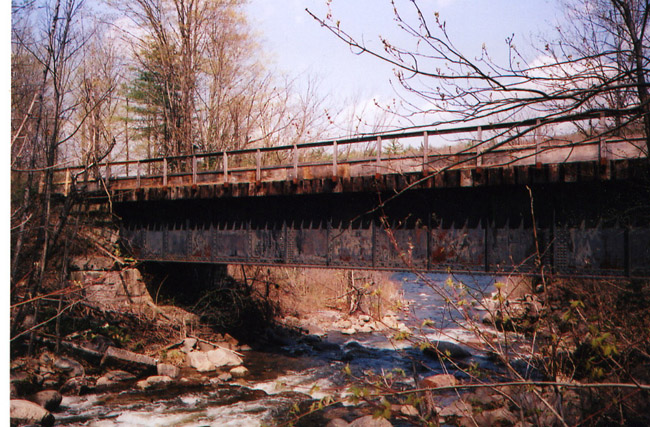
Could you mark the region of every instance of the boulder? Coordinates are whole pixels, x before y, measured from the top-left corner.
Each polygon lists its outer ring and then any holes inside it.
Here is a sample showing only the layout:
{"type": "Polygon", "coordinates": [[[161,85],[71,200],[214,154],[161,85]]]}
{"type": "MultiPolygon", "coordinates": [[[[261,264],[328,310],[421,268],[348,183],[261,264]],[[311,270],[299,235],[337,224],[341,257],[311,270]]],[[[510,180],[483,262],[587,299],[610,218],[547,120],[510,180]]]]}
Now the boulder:
{"type": "Polygon", "coordinates": [[[233,377],[232,374],[228,373],[223,373],[219,375],[218,378],[220,381],[227,382],[231,381],[233,377]]]}
{"type": "Polygon", "coordinates": [[[191,367],[195,369],[199,372],[208,372],[216,370],[215,366],[209,359],[206,353],[198,351],[193,351],[187,354],[187,364],[191,367]]]}
{"type": "Polygon", "coordinates": [[[53,425],[55,421],[54,416],[44,408],[37,404],[26,400],[12,399],[10,402],[10,421],[12,425],[29,424],[38,424],[49,427],[53,425]]]}
{"type": "Polygon", "coordinates": [[[57,369],[65,373],[69,377],[82,377],[85,375],[85,371],[82,365],[78,362],[72,359],[64,357],[58,357],[55,361],[53,366],[57,369]]]}
{"type": "Polygon", "coordinates": [[[171,378],[176,378],[180,376],[180,369],[176,366],[171,364],[159,363],[158,363],[157,367],[157,371],[158,375],[164,376],[168,376],[171,378]]]}
{"type": "Polygon", "coordinates": [[[445,341],[433,341],[431,347],[427,347],[423,349],[423,353],[428,356],[437,359],[443,357],[449,358],[454,360],[463,359],[471,356],[471,353],[459,345],[451,342],[445,341]]]}
{"type": "Polygon", "coordinates": [[[155,376],[151,376],[144,380],[139,381],[135,384],[139,389],[143,390],[160,389],[164,388],[170,384],[173,383],[173,379],[168,376],[164,375],[157,375],[155,376]]]}
{"type": "Polygon", "coordinates": [[[10,381],[11,385],[15,390],[16,395],[21,396],[27,395],[32,393],[37,390],[34,377],[28,373],[24,371],[19,371],[15,372],[10,372],[10,381]]]}
{"type": "Polygon", "coordinates": [[[227,366],[232,366],[230,367],[238,366],[243,364],[243,360],[237,355],[233,352],[229,350],[219,348],[214,350],[207,352],[207,356],[211,363],[215,365],[217,368],[227,366]]]}
{"type": "Polygon", "coordinates": [[[370,333],[374,330],[373,329],[369,324],[365,324],[363,325],[358,327],[358,332],[361,333],[370,333]]]}
{"type": "Polygon", "coordinates": [[[419,416],[419,412],[414,406],[410,405],[402,405],[399,410],[400,410],[400,413],[406,416],[411,417],[415,417],[419,416]]]}
{"type": "Polygon", "coordinates": [[[239,367],[235,367],[230,370],[230,374],[234,377],[238,378],[247,376],[249,372],[247,368],[243,366],[237,366],[239,367]]]}
{"type": "Polygon", "coordinates": [[[193,338],[184,338],[181,350],[182,351],[187,354],[194,350],[195,347],[198,341],[197,339],[193,338]]]}
{"type": "Polygon", "coordinates": [[[126,350],[110,346],[106,351],[100,364],[103,366],[113,366],[140,375],[156,372],[156,360],[151,357],[126,350]]]}
{"type": "Polygon", "coordinates": [[[71,377],[60,387],[59,392],[65,395],[79,395],[87,393],[90,389],[90,382],[87,377],[71,377]]]}
{"type": "Polygon", "coordinates": [[[96,384],[96,389],[99,391],[103,391],[112,389],[120,387],[124,383],[134,380],[136,376],[130,373],[123,371],[117,370],[107,372],[104,376],[97,379],[96,384]]]}
{"type": "Polygon", "coordinates": [[[421,382],[422,386],[429,388],[433,388],[446,387],[453,386],[458,384],[456,377],[450,374],[439,374],[431,376],[424,378],[421,382]]]}
{"type": "Polygon", "coordinates": [[[355,420],[348,425],[351,427],[392,427],[392,424],[387,420],[383,418],[376,418],[371,415],[366,416],[362,417],[355,420]]]}
{"type": "Polygon", "coordinates": [[[439,416],[446,418],[451,417],[471,417],[473,413],[473,409],[471,405],[463,400],[458,400],[445,407],[439,411],[439,416]]]}
{"type": "Polygon", "coordinates": [[[339,329],[343,329],[342,330],[346,329],[350,329],[352,326],[352,322],[349,320],[339,320],[341,321],[337,321],[333,326],[339,329]]]}
{"type": "Polygon", "coordinates": [[[219,337],[219,341],[225,342],[230,344],[235,347],[237,347],[239,344],[238,340],[231,336],[230,334],[226,333],[225,334],[221,334],[219,337]]]}
{"type": "Polygon", "coordinates": [[[34,395],[32,400],[50,412],[57,410],[62,400],[62,395],[58,391],[54,390],[44,390],[39,392],[34,395]]]}
{"type": "Polygon", "coordinates": [[[206,342],[202,341],[198,341],[197,343],[197,347],[199,351],[206,352],[213,350],[216,348],[215,346],[206,342]]]}

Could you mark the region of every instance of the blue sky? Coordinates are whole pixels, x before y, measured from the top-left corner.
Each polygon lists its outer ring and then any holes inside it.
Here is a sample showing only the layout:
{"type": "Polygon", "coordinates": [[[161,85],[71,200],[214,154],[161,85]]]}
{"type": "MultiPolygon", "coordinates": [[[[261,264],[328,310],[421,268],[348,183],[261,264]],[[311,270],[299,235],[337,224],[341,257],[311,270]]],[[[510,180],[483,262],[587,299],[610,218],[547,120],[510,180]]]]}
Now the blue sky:
{"type": "MultiPolygon", "coordinates": [[[[321,83],[321,90],[338,98],[371,99],[375,98],[390,99],[395,95],[389,81],[393,75],[392,68],[367,55],[356,55],[342,42],[321,26],[304,11],[308,8],[319,17],[325,17],[328,10],[326,0],[288,0],[282,1],[250,0],[247,10],[252,28],[262,37],[268,59],[272,66],[295,76],[317,76],[321,83]]],[[[530,44],[530,40],[540,33],[552,31],[553,24],[560,15],[556,0],[420,0],[419,4],[426,17],[432,21],[434,12],[439,12],[441,20],[446,22],[448,33],[458,48],[472,56],[478,56],[484,42],[493,57],[498,59],[507,53],[505,38],[515,33],[515,43],[522,48],[530,44]]],[[[331,10],[335,20],[341,20],[341,28],[352,35],[371,44],[378,41],[378,35],[394,40],[405,40],[393,21],[392,8],[390,0],[331,0],[331,10]]],[[[396,0],[397,6],[406,14],[412,8],[409,0],[396,0]]]]}

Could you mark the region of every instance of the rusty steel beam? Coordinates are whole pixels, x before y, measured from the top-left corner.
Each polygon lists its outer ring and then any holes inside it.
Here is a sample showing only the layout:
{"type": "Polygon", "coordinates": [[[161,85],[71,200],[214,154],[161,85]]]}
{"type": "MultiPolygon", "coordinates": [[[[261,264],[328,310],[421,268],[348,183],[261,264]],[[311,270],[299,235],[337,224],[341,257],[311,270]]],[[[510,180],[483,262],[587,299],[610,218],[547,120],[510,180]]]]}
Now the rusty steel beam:
{"type": "Polygon", "coordinates": [[[408,191],[386,204],[387,193],[362,193],[127,202],[117,203],[117,213],[123,218],[122,237],[136,259],[143,261],[276,265],[345,268],[493,273],[539,274],[541,267],[564,276],[650,277],[650,233],[648,195],[649,188],[637,183],[609,182],[495,187],[475,187],[408,191]]]}

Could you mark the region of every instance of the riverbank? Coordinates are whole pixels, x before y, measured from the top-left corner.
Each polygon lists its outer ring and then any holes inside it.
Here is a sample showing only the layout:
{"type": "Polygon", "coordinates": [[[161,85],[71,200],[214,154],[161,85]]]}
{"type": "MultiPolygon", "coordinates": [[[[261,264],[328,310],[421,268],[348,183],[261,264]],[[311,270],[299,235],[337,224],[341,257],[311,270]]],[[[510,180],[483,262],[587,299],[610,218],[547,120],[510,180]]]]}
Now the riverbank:
{"type": "Polygon", "coordinates": [[[57,328],[41,331],[34,342],[35,357],[26,357],[16,341],[11,365],[12,399],[37,401],[45,412],[25,402],[11,402],[14,413],[32,413],[30,422],[64,425],[151,425],[152,415],[163,425],[320,425],[341,426],[356,422],[398,426],[435,424],[462,425],[538,425],[606,419],[616,420],[616,409],[628,420],[643,420],[648,391],[640,386],[636,393],[625,386],[640,380],[647,385],[647,342],[631,341],[633,331],[641,337],[647,324],[648,285],[568,283],[542,284],[485,277],[405,273],[389,276],[341,273],[333,279],[320,270],[316,275],[330,287],[326,290],[306,273],[293,270],[270,272],[239,269],[241,276],[228,275],[220,286],[213,281],[200,292],[187,292],[181,308],[165,293],[164,285],[177,290],[183,283],[150,283],[132,266],[117,268],[113,262],[79,262],[70,298],[78,302],[57,328]],[[591,385],[616,380],[624,386],[596,389],[591,385]],[[601,403],[607,398],[618,399],[617,407],[601,403]],[[615,372],[612,367],[621,362],[627,363],[615,372]],[[310,286],[319,290],[314,295],[307,292],[310,286]],[[606,312],[612,324],[602,317],[606,312]]]}

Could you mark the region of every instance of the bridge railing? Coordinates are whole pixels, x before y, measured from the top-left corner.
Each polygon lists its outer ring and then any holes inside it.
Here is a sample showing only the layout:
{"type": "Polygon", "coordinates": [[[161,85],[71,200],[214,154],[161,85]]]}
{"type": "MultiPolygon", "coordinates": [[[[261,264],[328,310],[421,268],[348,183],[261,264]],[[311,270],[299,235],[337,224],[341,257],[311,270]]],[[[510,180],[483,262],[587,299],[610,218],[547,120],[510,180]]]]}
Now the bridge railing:
{"type": "Polygon", "coordinates": [[[55,191],[68,195],[73,179],[82,190],[95,191],[103,188],[123,189],[158,186],[163,187],[209,184],[251,183],[316,178],[341,178],[353,176],[419,172],[426,175],[452,168],[483,168],[595,160],[601,163],[614,159],[646,157],[645,143],[642,138],[599,137],[577,141],[542,135],[543,126],[570,121],[604,119],[603,114],[543,121],[536,119],[526,121],[444,129],[434,129],[388,134],[380,134],[283,146],[264,147],[136,160],[105,162],[88,166],[77,166],[56,169],[55,191]],[[532,130],[533,135],[521,136],[526,132],[517,132],[521,128],[532,130]],[[440,149],[441,141],[447,146],[440,149]]]}

